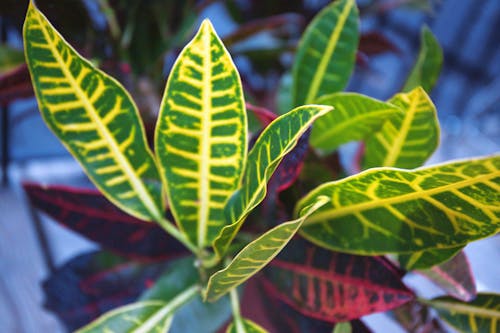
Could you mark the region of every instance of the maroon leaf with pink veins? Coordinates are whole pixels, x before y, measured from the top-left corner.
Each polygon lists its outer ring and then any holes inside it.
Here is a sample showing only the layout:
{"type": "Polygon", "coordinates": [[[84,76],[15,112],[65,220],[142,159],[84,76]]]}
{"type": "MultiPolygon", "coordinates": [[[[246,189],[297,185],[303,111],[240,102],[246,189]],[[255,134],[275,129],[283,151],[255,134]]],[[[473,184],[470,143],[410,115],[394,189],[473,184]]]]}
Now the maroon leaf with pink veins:
{"type": "Polygon", "coordinates": [[[284,302],[303,314],[310,317],[334,323],[355,319],[368,314],[393,309],[413,299],[414,295],[401,281],[401,276],[393,266],[385,259],[378,257],[365,257],[333,252],[318,247],[304,240],[298,238],[293,240],[277,258],[270,263],[265,271],[265,283],[268,289],[284,302]]]}

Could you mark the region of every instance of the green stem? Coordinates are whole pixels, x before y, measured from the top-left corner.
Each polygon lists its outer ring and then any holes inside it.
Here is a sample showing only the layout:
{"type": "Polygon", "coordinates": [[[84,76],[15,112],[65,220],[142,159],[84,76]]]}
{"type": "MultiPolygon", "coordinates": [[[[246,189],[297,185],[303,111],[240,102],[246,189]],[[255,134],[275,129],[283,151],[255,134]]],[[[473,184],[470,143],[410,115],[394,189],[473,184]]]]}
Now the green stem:
{"type": "Polygon", "coordinates": [[[245,329],[243,323],[240,311],[239,303],[238,294],[237,288],[233,288],[230,292],[231,305],[233,314],[235,328],[237,333],[245,333],[245,329]]]}
{"type": "Polygon", "coordinates": [[[171,222],[163,218],[158,220],[157,221],[164,230],[180,242],[190,250],[190,251],[198,256],[200,250],[192,244],[189,241],[184,234],[179,231],[171,222]]]}

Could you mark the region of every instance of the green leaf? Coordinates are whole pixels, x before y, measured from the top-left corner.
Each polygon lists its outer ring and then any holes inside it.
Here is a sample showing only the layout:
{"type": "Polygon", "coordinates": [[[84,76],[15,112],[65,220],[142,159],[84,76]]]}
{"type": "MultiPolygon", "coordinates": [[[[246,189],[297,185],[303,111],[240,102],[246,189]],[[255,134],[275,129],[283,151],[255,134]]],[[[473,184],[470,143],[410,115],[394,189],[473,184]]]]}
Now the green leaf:
{"type": "Polygon", "coordinates": [[[242,249],[235,258],[231,261],[227,267],[217,272],[210,277],[205,294],[205,299],[211,302],[216,300],[231,290],[244,282],[259,271],[277,255],[295,234],[307,217],[330,200],[326,197],[317,197],[315,201],[302,209],[299,215],[300,217],[295,220],[283,223],[268,231],[242,249]]]}
{"type": "Polygon", "coordinates": [[[288,153],[295,147],[299,138],[317,118],[325,114],[333,108],[317,105],[308,105],[299,107],[275,119],[262,133],[249,153],[246,167],[241,186],[228,201],[226,209],[226,217],[232,223],[224,228],[215,240],[213,249],[220,258],[224,255],[247,215],[266,197],[267,183],[283,158],[288,153]]]}
{"type": "Polygon", "coordinates": [[[415,168],[421,166],[435,150],[439,142],[439,127],[435,107],[425,91],[420,86],[408,93],[401,93],[392,98],[389,102],[401,108],[405,113],[393,116],[385,123],[380,131],[366,141],[366,152],[363,164],[364,169],[368,168],[382,166],[389,166],[401,168],[415,168]]]}
{"type": "Polygon", "coordinates": [[[335,325],[332,333],[352,333],[352,327],[350,322],[339,322],[341,323],[336,323],[335,325]]]}
{"type": "Polygon", "coordinates": [[[184,48],[174,65],[168,80],[162,103],[155,135],[155,145],[159,160],[161,172],[165,179],[167,193],[173,214],[183,231],[193,243],[200,247],[210,244],[225,224],[223,209],[227,200],[237,188],[245,162],[247,149],[246,134],[247,123],[242,90],[239,75],[228,53],[208,20],[205,20],[191,42],[184,48]]]}
{"type": "Polygon", "coordinates": [[[396,114],[402,114],[402,111],[395,105],[377,100],[357,93],[333,93],[335,94],[326,95],[318,99],[318,104],[331,105],[336,109],[315,122],[310,139],[311,145],[329,152],[334,150],[340,145],[349,142],[363,139],[370,134],[379,130],[387,119],[396,114]]]}
{"type": "Polygon", "coordinates": [[[460,332],[469,333],[497,333],[499,328],[500,314],[500,294],[486,293],[479,293],[475,300],[469,303],[462,302],[449,297],[443,297],[424,302],[437,310],[441,318],[460,332]]]}
{"type": "Polygon", "coordinates": [[[421,31],[421,42],[420,51],[416,63],[405,84],[403,91],[407,92],[421,85],[425,91],[430,92],[434,86],[439,76],[443,60],[443,53],[438,41],[427,26],[424,26],[421,31]]]}
{"type": "Polygon", "coordinates": [[[89,333],[93,332],[98,333],[106,332],[107,333],[128,333],[168,332],[170,328],[175,310],[199,293],[199,286],[194,286],[183,291],[167,303],[159,301],[141,301],[120,307],[105,314],[86,326],[77,331],[77,333],[89,333]]]}
{"type": "Polygon", "coordinates": [[[456,248],[474,240],[486,237],[500,231],[500,155],[480,159],[449,163],[431,167],[417,169],[412,171],[388,168],[378,168],[365,171],[357,175],[325,184],[314,190],[298,203],[296,212],[316,201],[319,196],[328,196],[332,200],[305,221],[301,234],[312,242],[329,249],[361,255],[379,255],[389,253],[410,253],[423,250],[456,248]]]}
{"type": "Polygon", "coordinates": [[[317,98],[323,95],[341,91],[346,86],[354,67],[356,52],[359,40],[358,25],[358,11],[354,0],[342,0],[333,2],[322,10],[312,21],[306,29],[300,42],[293,67],[293,88],[292,92],[294,105],[315,103],[317,98]]]}
{"type": "Polygon", "coordinates": [[[0,75],[24,63],[24,58],[23,51],[15,48],[5,43],[0,43],[0,75]]]}
{"type": "Polygon", "coordinates": [[[24,26],[24,36],[25,52],[41,114],[49,127],[81,164],[92,181],[109,200],[126,212],[136,217],[146,220],[159,220],[163,217],[164,207],[160,177],[152,154],[147,145],[143,126],[136,107],[130,96],[118,82],[95,67],[81,56],[65,41],[36,7],[30,2],[24,26]]]}
{"type": "Polygon", "coordinates": [[[227,327],[226,333],[267,333],[268,331],[263,328],[259,325],[247,319],[242,319],[241,322],[241,326],[237,327],[239,326],[233,321],[228,328],[227,327]]]}
{"type": "Polygon", "coordinates": [[[426,269],[431,267],[442,263],[454,257],[457,253],[461,251],[464,246],[460,244],[460,246],[450,248],[442,249],[433,249],[425,251],[420,251],[409,254],[401,254],[398,258],[401,267],[403,267],[407,270],[422,269],[426,269]]]}

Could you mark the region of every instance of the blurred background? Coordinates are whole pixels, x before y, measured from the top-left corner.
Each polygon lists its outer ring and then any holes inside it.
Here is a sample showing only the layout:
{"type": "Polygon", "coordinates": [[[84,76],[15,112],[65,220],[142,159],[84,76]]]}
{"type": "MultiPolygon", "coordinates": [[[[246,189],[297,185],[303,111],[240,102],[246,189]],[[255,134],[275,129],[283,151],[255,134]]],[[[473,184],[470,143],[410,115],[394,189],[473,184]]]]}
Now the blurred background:
{"type": "MultiPolygon", "coordinates": [[[[167,75],[180,49],[188,41],[203,18],[209,17],[228,48],[241,74],[247,100],[252,104],[279,113],[287,111],[287,86],[295,48],[304,28],[314,15],[330,1],[322,0],[253,1],[249,0],[212,1],[136,0],[38,0],[37,5],[53,24],[79,52],[119,80],[131,93],[138,106],[148,129],[152,130],[167,75]]],[[[439,81],[430,96],[436,105],[441,126],[441,145],[428,163],[433,164],[452,159],[491,154],[500,151],[500,0],[357,0],[361,15],[361,40],[356,69],[347,89],[385,100],[400,90],[417,57],[420,43],[420,30],[425,23],[443,46],[444,62],[439,81]]],[[[21,30],[28,1],[4,0],[0,3],[0,89],[1,135],[0,244],[0,328],[3,332],[64,332],[53,315],[43,309],[44,298],[40,283],[53,269],[77,254],[96,247],[93,243],[63,228],[34,210],[24,196],[20,182],[90,186],[81,169],[44,124],[39,114],[24,61],[21,30]]],[[[500,265],[490,265],[494,257],[500,263],[500,242],[498,236],[475,243],[466,248],[480,290],[500,291],[500,265]]],[[[375,327],[381,319],[395,333],[399,329],[393,323],[376,315],[368,319],[368,324],[375,327]]],[[[431,295],[434,291],[431,286],[425,286],[425,292],[431,295]]]]}

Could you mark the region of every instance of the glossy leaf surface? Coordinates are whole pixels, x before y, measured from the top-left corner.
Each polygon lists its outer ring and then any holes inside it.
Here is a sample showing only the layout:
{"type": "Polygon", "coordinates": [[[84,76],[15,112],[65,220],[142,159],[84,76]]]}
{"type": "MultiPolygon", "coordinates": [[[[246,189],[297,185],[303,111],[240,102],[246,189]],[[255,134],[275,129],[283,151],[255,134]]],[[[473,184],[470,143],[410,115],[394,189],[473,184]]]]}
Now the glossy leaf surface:
{"type": "Polygon", "coordinates": [[[30,2],[24,27],[25,52],[40,110],[45,122],[81,164],[90,178],[107,198],[127,213],[144,220],[159,220],[163,217],[164,205],[160,177],[152,154],[147,145],[142,123],[135,105],[127,92],[118,82],[95,67],[81,56],[64,40],[36,7],[30,2]]]}
{"type": "Polygon", "coordinates": [[[306,29],[300,42],[293,67],[293,86],[292,91],[294,106],[305,104],[315,103],[320,96],[340,91],[346,86],[354,66],[359,37],[358,28],[358,11],[354,0],[341,0],[333,2],[322,10],[313,20],[306,29]]]}
{"type": "Polygon", "coordinates": [[[248,214],[265,198],[267,190],[267,183],[283,158],[295,147],[300,137],[316,119],[330,111],[331,107],[315,105],[299,107],[279,117],[264,130],[249,153],[248,159],[241,186],[228,201],[226,209],[226,217],[232,223],[224,228],[214,242],[214,249],[218,256],[223,256],[248,214]]]}
{"type": "Polygon", "coordinates": [[[185,248],[176,240],[168,235],[159,225],[143,221],[126,214],[113,205],[97,190],[74,188],[63,186],[47,186],[31,183],[24,183],[23,187],[33,207],[46,214],[61,224],[99,244],[106,249],[129,258],[142,259],[164,259],[181,254],[186,252],[185,248]]]}
{"type": "Polygon", "coordinates": [[[433,249],[425,251],[420,251],[414,252],[410,254],[402,254],[398,256],[398,260],[401,266],[407,270],[420,269],[426,269],[445,262],[455,256],[459,252],[461,251],[464,246],[460,244],[460,246],[450,248],[442,249],[433,249]]]}
{"type": "Polygon", "coordinates": [[[468,260],[464,252],[462,250],[451,259],[441,264],[428,269],[416,271],[425,276],[441,288],[446,291],[447,294],[465,302],[473,300],[476,296],[476,285],[472,271],[468,260]]]}
{"type": "Polygon", "coordinates": [[[297,209],[308,206],[320,196],[328,196],[332,200],[306,220],[301,230],[301,234],[316,244],[334,250],[357,254],[375,255],[389,253],[406,253],[434,249],[449,249],[464,245],[468,242],[497,233],[500,229],[500,155],[473,160],[454,162],[410,171],[390,168],[380,168],[368,170],[357,175],[323,185],[314,190],[298,203],[297,209]]]}
{"type": "Polygon", "coordinates": [[[371,313],[384,311],[397,307],[413,298],[413,294],[401,281],[401,276],[387,261],[381,258],[356,256],[328,251],[301,239],[295,239],[276,259],[271,262],[264,272],[269,289],[283,301],[298,311],[307,316],[332,323],[352,320],[371,313]]]}
{"type": "Polygon", "coordinates": [[[435,150],[439,142],[439,128],[435,106],[421,86],[407,93],[400,93],[388,101],[404,110],[402,114],[391,117],[383,126],[381,130],[366,140],[366,152],[362,167],[367,168],[383,166],[389,166],[401,168],[414,168],[422,166],[423,164],[435,150]]]}
{"type": "Polygon", "coordinates": [[[268,331],[263,328],[259,325],[247,319],[242,319],[240,328],[234,321],[233,321],[228,328],[227,327],[226,333],[267,333],[268,331]]]}
{"type": "Polygon", "coordinates": [[[380,129],[384,123],[389,117],[402,112],[398,107],[392,104],[383,102],[357,93],[336,93],[334,94],[326,95],[318,99],[318,104],[330,105],[334,107],[334,111],[330,112],[316,121],[313,127],[310,141],[312,146],[329,152],[334,150],[340,145],[349,142],[363,139],[380,129]]]}
{"type": "Polygon", "coordinates": [[[499,328],[500,316],[500,294],[486,293],[479,293],[474,301],[467,303],[456,300],[450,297],[444,297],[435,299],[429,302],[430,306],[437,310],[441,318],[445,320],[450,325],[460,332],[487,333],[497,333],[499,328]]]}
{"type": "Polygon", "coordinates": [[[285,246],[295,234],[307,217],[326,203],[329,199],[325,197],[318,197],[316,201],[312,203],[301,211],[300,217],[295,220],[281,224],[268,231],[242,249],[226,268],[217,272],[210,277],[205,296],[208,301],[214,301],[222,296],[248,279],[259,271],[277,255],[285,246]]]}
{"type": "Polygon", "coordinates": [[[428,27],[424,26],[421,32],[420,51],[416,63],[405,84],[403,91],[407,92],[419,86],[421,86],[425,91],[430,92],[434,86],[439,76],[443,60],[443,52],[437,40],[428,27]]]}
{"type": "Polygon", "coordinates": [[[202,247],[211,243],[225,223],[223,209],[227,200],[237,187],[240,179],[246,156],[246,114],[240,79],[237,71],[230,57],[209,21],[205,20],[191,42],[184,48],[174,65],[168,80],[162,103],[155,135],[155,145],[159,158],[159,163],[166,182],[167,193],[173,214],[180,226],[192,243],[202,247]]]}

